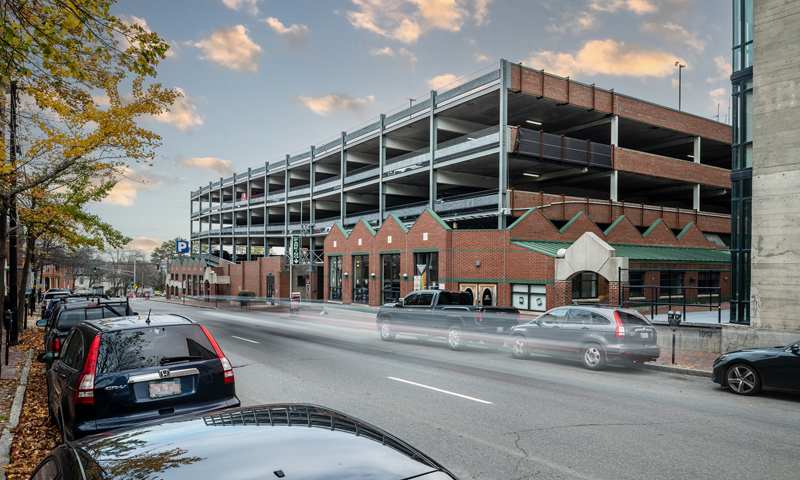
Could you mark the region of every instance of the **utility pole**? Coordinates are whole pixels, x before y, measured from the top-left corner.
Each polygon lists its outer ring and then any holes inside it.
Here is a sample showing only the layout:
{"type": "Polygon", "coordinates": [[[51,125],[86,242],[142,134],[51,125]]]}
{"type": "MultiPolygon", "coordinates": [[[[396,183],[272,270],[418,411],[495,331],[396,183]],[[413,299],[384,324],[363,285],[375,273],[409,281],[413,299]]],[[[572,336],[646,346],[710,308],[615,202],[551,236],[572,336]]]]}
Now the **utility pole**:
{"type": "Polygon", "coordinates": [[[680,112],[681,109],[681,74],[682,68],[684,68],[687,66],[680,64],[680,62],[676,61],[675,66],[679,68],[679,103],[678,108],[680,112]]]}
{"type": "MultiPolygon", "coordinates": [[[[18,290],[18,279],[17,234],[16,230],[18,226],[17,221],[16,194],[10,197],[9,212],[9,233],[8,237],[9,251],[9,295],[12,314],[12,324],[10,345],[18,345],[18,326],[19,320],[17,316],[18,290]]],[[[11,106],[10,117],[10,154],[9,158],[12,172],[11,185],[12,190],[16,187],[16,154],[17,144],[16,140],[17,120],[17,99],[16,84],[12,81],[10,87],[10,102],[11,106]]]]}

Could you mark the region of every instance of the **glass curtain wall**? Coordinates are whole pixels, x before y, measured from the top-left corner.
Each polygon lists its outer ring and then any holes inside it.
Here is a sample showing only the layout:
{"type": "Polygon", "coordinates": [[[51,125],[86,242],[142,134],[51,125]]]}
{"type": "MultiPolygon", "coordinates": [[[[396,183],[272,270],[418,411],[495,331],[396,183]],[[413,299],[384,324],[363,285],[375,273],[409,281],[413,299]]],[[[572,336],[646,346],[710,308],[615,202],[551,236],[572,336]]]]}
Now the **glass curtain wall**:
{"type": "Polygon", "coordinates": [[[400,254],[381,255],[382,263],[382,296],[383,294],[382,303],[396,303],[400,297],[400,254]]]}
{"type": "Polygon", "coordinates": [[[369,302],[369,255],[357,255],[353,257],[353,303],[368,304],[369,302]]]}

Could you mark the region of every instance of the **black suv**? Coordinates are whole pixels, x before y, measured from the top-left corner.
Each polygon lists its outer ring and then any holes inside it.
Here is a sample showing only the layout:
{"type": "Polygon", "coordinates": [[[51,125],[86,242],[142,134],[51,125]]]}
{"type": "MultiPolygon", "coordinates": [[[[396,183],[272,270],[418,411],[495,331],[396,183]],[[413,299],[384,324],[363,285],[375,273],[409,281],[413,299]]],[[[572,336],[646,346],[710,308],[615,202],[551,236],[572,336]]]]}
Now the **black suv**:
{"type": "MultiPolygon", "coordinates": [[[[36,326],[45,327],[44,338],[44,352],[58,352],[71,328],[81,321],[86,320],[95,320],[135,315],[127,300],[107,300],[97,299],[93,301],[83,298],[66,297],[61,299],[55,307],[49,319],[36,321],[36,326]]],[[[52,362],[48,362],[47,367],[49,368],[52,362]]]]}
{"type": "Polygon", "coordinates": [[[39,354],[38,361],[56,360],[53,367],[47,371],[48,402],[51,419],[61,426],[63,440],[68,441],[87,435],[180,414],[203,413],[240,405],[236,395],[232,366],[208,331],[201,325],[179,315],[154,315],[149,317],[131,316],[113,319],[81,321],[71,330],[59,354],[52,352],[39,354]]]}
{"type": "Polygon", "coordinates": [[[656,360],[660,355],[660,349],[657,344],[657,332],[653,325],[640,312],[630,309],[573,305],[552,309],[529,323],[513,327],[510,333],[510,340],[512,347],[512,355],[516,358],[527,358],[531,352],[579,358],[587,369],[596,370],[603,368],[608,361],[642,362],[656,360]]]}

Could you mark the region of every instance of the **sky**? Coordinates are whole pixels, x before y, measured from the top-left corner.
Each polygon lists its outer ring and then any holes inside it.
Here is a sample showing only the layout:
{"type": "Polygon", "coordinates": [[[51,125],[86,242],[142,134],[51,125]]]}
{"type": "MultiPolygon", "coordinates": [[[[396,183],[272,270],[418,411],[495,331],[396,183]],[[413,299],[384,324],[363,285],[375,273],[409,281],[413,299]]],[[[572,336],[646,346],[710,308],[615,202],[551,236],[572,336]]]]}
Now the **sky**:
{"type": "Polygon", "coordinates": [[[309,149],[388,112],[408,105],[409,98],[428,97],[431,89],[447,90],[458,79],[497,65],[502,58],[535,68],[662,105],[678,108],[678,62],[686,66],[682,71],[682,110],[716,119],[727,123],[730,92],[731,0],[266,0],[119,0],[111,12],[160,35],[171,47],[154,81],[183,93],[167,114],[142,119],[140,124],[163,137],[152,167],[133,163],[108,197],[89,209],[134,240],[129,247],[150,251],[168,239],[190,237],[190,192],[212,181],[309,149]]]}

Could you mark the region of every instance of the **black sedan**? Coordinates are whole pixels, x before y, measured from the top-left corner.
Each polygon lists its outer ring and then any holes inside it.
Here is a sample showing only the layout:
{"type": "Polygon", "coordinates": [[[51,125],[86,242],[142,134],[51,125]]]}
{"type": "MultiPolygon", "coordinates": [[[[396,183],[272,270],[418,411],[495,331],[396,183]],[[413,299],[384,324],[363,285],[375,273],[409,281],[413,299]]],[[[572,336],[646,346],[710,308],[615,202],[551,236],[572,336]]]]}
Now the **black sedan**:
{"type": "Polygon", "coordinates": [[[327,408],[308,404],[282,404],[230,409],[209,414],[174,417],[86,438],[56,447],[41,463],[31,478],[37,480],[94,480],[106,478],[123,479],[276,479],[396,479],[451,480],[457,478],[432,459],[384,431],[360,420],[327,408]]]}
{"type": "Polygon", "coordinates": [[[713,369],[712,380],[722,386],[728,386],[734,393],[744,395],[755,395],[762,389],[771,390],[794,391],[800,392],[800,341],[784,346],[769,348],[755,348],[736,351],[725,354],[716,359],[713,369]]]}

